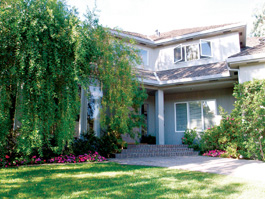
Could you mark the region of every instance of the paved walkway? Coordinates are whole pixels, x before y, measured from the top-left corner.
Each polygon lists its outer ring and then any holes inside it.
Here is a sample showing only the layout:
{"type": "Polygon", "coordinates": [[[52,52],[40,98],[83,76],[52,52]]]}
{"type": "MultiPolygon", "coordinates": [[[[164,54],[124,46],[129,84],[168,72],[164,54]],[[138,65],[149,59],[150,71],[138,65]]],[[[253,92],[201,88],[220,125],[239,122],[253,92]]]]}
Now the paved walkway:
{"type": "Polygon", "coordinates": [[[249,180],[260,181],[265,183],[265,163],[261,161],[249,160],[241,160],[225,158],[218,158],[199,156],[185,156],[183,157],[163,157],[141,158],[137,158],[115,159],[111,159],[108,161],[116,162],[121,164],[136,165],[155,166],[162,167],[166,167],[172,169],[181,169],[186,170],[206,172],[238,177],[243,178],[249,180]]]}

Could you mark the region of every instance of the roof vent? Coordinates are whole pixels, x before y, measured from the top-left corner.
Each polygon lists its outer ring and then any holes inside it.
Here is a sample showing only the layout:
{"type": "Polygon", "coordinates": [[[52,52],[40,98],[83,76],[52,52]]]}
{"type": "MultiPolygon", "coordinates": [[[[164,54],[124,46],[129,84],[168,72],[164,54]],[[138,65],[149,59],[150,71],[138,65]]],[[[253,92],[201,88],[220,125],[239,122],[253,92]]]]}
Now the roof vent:
{"type": "Polygon", "coordinates": [[[232,31],[230,30],[226,30],[228,31],[224,31],[223,34],[230,33],[232,31]]]}
{"type": "Polygon", "coordinates": [[[159,29],[155,30],[157,36],[160,37],[160,32],[157,30],[159,29]]]}

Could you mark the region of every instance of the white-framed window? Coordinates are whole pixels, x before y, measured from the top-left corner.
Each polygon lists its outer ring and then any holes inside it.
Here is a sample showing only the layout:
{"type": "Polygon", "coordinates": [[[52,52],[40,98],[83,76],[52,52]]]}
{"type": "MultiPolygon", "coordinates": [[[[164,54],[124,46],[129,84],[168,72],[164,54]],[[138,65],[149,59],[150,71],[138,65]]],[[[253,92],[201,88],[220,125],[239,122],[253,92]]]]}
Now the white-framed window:
{"type": "Polygon", "coordinates": [[[175,47],[174,50],[174,63],[177,63],[181,61],[187,61],[198,60],[204,58],[212,57],[212,42],[208,40],[200,40],[200,42],[198,43],[193,44],[189,45],[185,45],[185,46],[181,44],[175,47]]]}
{"type": "Polygon", "coordinates": [[[202,57],[212,57],[212,42],[207,40],[200,40],[200,53],[202,57]]]}
{"type": "Polygon", "coordinates": [[[182,45],[178,45],[175,49],[174,47],[174,63],[176,63],[182,60],[183,60],[182,45]]]}
{"type": "Polygon", "coordinates": [[[185,46],[185,49],[186,59],[184,60],[189,61],[196,60],[200,59],[199,46],[199,44],[195,44],[191,45],[185,46]]]}
{"type": "Polygon", "coordinates": [[[178,102],[174,104],[175,116],[175,132],[183,132],[187,129],[193,129],[195,128],[200,131],[204,130],[211,127],[215,125],[216,107],[216,100],[202,100],[200,101],[178,102]]]}
{"type": "Polygon", "coordinates": [[[139,49],[140,55],[141,56],[143,65],[147,65],[145,66],[149,65],[149,60],[148,62],[149,58],[149,51],[144,49],[139,49]]]}

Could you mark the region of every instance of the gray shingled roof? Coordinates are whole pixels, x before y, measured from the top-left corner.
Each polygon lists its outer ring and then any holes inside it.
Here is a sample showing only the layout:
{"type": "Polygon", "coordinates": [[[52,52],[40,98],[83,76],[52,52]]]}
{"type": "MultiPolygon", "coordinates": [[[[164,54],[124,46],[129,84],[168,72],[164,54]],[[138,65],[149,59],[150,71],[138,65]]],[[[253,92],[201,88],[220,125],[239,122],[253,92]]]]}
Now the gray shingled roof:
{"type": "MultiPolygon", "coordinates": [[[[218,63],[208,64],[189,67],[187,67],[179,68],[155,72],[157,76],[160,81],[166,81],[179,80],[187,78],[193,78],[209,76],[214,75],[218,75],[223,74],[228,72],[227,62],[220,62],[218,63]]],[[[141,69],[137,69],[139,76],[143,77],[146,80],[158,81],[153,71],[149,71],[141,69]]]]}
{"type": "Polygon", "coordinates": [[[228,24],[216,25],[200,27],[181,29],[173,30],[168,32],[160,33],[160,36],[154,35],[149,35],[151,36],[141,34],[139,33],[132,32],[126,31],[121,31],[122,33],[137,37],[144,39],[153,40],[153,41],[157,41],[165,39],[168,39],[193,33],[200,32],[208,30],[222,27],[234,24],[232,23],[228,24]]]}
{"type": "Polygon", "coordinates": [[[241,51],[241,52],[229,57],[229,58],[238,57],[244,56],[257,54],[264,53],[265,53],[265,44],[263,43],[261,44],[260,44],[256,46],[248,48],[245,49],[241,51]]]}

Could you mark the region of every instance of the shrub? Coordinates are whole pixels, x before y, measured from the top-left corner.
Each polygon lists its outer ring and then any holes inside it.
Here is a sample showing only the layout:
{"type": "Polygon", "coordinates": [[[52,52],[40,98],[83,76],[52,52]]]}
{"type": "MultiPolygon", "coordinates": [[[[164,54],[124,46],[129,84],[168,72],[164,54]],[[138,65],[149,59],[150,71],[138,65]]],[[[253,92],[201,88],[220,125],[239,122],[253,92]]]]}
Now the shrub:
{"type": "Polygon", "coordinates": [[[74,143],[73,141],[72,149],[74,154],[83,154],[87,152],[87,151],[91,151],[93,152],[98,151],[101,146],[101,142],[100,138],[96,137],[94,131],[92,130],[90,130],[85,133],[82,133],[80,136],[80,138],[74,138],[74,143]]]}
{"type": "Polygon", "coordinates": [[[199,146],[198,141],[199,140],[197,131],[195,130],[197,129],[187,129],[184,133],[184,137],[182,139],[182,144],[188,145],[189,148],[193,148],[195,150],[199,150],[199,146]]]}

